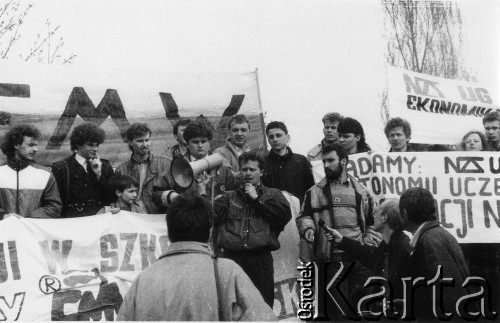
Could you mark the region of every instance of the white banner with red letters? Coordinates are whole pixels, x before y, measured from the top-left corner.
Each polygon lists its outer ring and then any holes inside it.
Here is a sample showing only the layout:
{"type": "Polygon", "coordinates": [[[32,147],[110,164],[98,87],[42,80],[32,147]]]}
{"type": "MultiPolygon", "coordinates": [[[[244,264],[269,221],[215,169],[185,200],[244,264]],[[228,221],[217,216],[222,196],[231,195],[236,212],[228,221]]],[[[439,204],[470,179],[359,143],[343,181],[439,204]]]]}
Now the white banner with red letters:
{"type": "Polygon", "coordinates": [[[411,137],[413,142],[432,144],[455,144],[460,141],[465,134],[471,130],[483,130],[482,119],[484,115],[499,108],[499,96],[498,89],[484,84],[435,77],[430,75],[418,73],[393,67],[388,67],[388,105],[391,117],[400,117],[409,121],[412,127],[412,133],[411,137]]]}
{"type": "MultiPolygon", "coordinates": [[[[81,218],[63,219],[35,219],[10,217],[0,222],[0,321],[35,321],[114,320],[124,297],[131,283],[140,272],[150,266],[168,246],[168,241],[165,215],[137,214],[123,211],[118,214],[104,214],[81,218]]],[[[296,270],[298,258],[298,233],[293,219],[279,238],[284,250],[274,253],[275,263],[275,297],[274,310],[279,319],[292,319],[296,317],[298,299],[297,294],[296,270]]]]}

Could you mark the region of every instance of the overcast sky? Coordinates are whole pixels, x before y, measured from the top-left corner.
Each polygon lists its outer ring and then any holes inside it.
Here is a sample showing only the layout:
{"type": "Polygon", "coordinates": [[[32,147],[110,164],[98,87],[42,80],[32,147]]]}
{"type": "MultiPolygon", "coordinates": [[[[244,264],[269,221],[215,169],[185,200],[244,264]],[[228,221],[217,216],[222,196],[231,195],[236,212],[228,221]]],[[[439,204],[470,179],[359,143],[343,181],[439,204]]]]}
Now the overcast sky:
{"type": "MultiPolygon", "coordinates": [[[[291,148],[303,154],[322,138],[321,116],[327,112],[337,111],[360,120],[365,127],[369,143],[384,150],[387,144],[381,129],[382,125],[379,117],[380,95],[385,83],[385,68],[382,12],[378,1],[366,0],[333,1],[291,0],[282,1],[188,0],[123,0],[115,1],[77,0],[38,0],[24,27],[27,42],[29,34],[38,32],[48,17],[53,24],[60,24],[65,43],[64,52],[77,54],[73,65],[87,68],[136,70],[205,72],[259,70],[263,109],[267,114],[266,121],[282,120],[288,125],[292,138],[291,148]]],[[[463,26],[468,45],[466,53],[467,63],[481,83],[499,89],[500,25],[500,1],[492,0],[459,1],[464,22],[463,26]]]]}

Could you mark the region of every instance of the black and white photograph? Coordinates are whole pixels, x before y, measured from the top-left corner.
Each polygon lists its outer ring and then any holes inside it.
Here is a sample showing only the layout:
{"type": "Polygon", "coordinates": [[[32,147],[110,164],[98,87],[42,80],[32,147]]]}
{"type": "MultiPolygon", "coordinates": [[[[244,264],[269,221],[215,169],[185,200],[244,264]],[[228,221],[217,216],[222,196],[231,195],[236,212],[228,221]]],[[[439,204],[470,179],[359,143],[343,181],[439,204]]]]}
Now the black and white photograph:
{"type": "Polygon", "coordinates": [[[199,0],[0,0],[0,321],[338,321],[497,321],[500,307],[500,4],[498,0],[199,0]]]}

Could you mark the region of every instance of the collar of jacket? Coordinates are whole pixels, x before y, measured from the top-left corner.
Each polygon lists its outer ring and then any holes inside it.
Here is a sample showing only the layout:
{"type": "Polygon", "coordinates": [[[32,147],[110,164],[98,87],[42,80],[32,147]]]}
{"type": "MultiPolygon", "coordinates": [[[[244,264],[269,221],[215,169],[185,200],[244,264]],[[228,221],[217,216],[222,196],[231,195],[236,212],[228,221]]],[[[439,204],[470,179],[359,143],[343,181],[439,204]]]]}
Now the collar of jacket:
{"type": "Polygon", "coordinates": [[[134,153],[131,154],[131,159],[133,163],[138,164],[143,164],[150,163],[151,159],[152,159],[152,155],[150,151],[148,154],[148,158],[147,159],[143,161],[139,161],[134,157],[134,153]]]}
{"type": "Polygon", "coordinates": [[[159,257],[158,260],[172,255],[178,254],[195,253],[199,253],[208,255],[212,257],[215,256],[213,252],[210,248],[208,244],[194,241],[180,241],[178,242],[173,242],[169,244],[168,250],[159,257]]]}
{"type": "Polygon", "coordinates": [[[24,169],[30,165],[31,163],[31,161],[24,159],[8,158],[7,161],[7,165],[12,169],[16,171],[20,171],[24,169]]]}
{"type": "Polygon", "coordinates": [[[273,151],[272,148],[269,154],[269,158],[274,161],[279,162],[285,162],[289,160],[293,154],[293,153],[290,147],[287,147],[287,151],[285,155],[281,156],[273,151]]]}
{"type": "Polygon", "coordinates": [[[241,150],[242,152],[246,152],[251,150],[249,146],[245,143],[242,148],[238,148],[237,146],[232,143],[231,138],[227,138],[225,144],[227,145],[228,149],[232,150],[232,152],[236,155],[237,150],[241,150]]]}

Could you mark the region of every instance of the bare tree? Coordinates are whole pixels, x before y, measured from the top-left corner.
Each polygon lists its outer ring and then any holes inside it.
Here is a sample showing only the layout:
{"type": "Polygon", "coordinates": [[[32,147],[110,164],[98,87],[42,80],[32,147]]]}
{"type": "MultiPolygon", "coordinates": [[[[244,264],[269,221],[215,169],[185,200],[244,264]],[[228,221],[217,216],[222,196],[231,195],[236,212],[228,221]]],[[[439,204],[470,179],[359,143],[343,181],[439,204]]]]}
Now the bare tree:
{"type": "Polygon", "coordinates": [[[19,44],[22,34],[22,28],[34,4],[32,3],[23,4],[20,0],[0,0],[0,58],[5,59],[9,58],[13,56],[18,56],[21,60],[28,61],[33,60],[50,64],[55,63],[64,64],[73,62],[71,61],[77,56],[73,54],[66,55],[61,52],[64,45],[64,39],[59,34],[60,25],[55,26],[47,19],[45,23],[46,29],[43,33],[37,35],[30,48],[26,51],[20,48],[19,44]]]}
{"type": "MultiPolygon", "coordinates": [[[[464,37],[462,31],[462,21],[460,11],[456,3],[451,1],[413,0],[381,0],[382,6],[384,12],[385,36],[387,43],[386,57],[390,65],[435,76],[453,79],[460,79],[469,81],[475,79],[464,66],[464,37]]],[[[382,115],[388,116],[386,90],[382,95],[382,115]]]]}

